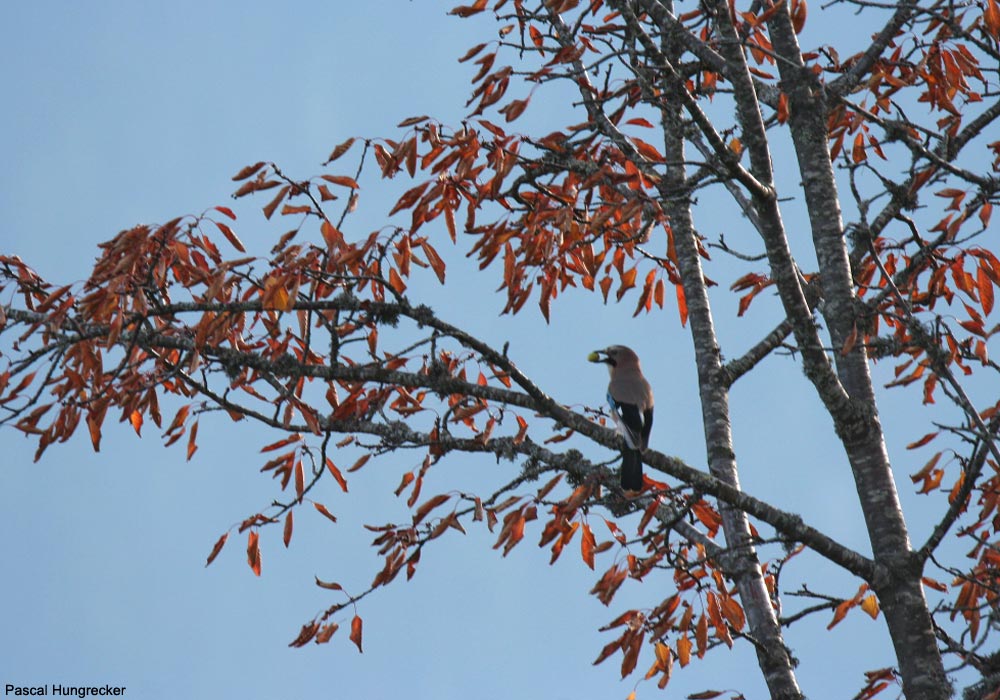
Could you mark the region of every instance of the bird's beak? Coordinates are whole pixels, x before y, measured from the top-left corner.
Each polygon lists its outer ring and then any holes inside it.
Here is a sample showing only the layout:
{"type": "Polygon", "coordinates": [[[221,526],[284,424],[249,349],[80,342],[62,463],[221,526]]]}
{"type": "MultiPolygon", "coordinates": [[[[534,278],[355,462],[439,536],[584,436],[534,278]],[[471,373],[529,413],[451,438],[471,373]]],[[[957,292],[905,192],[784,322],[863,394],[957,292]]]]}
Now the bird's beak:
{"type": "Polygon", "coordinates": [[[598,350],[590,353],[587,357],[588,361],[594,363],[601,363],[607,361],[606,354],[603,350],[598,350]],[[602,354],[605,356],[602,358],[602,354]]]}

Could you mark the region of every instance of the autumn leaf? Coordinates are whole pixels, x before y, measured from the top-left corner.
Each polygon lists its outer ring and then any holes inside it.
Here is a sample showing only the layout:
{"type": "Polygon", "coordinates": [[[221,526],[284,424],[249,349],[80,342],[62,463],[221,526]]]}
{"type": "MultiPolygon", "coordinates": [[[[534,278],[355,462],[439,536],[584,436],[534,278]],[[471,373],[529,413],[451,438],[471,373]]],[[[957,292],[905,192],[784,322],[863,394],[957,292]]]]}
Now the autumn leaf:
{"type": "Polygon", "coordinates": [[[322,178],[328,182],[353,189],[358,189],[359,187],[358,183],[352,178],[347,176],[323,175],[322,178]]]}
{"type": "Polygon", "coordinates": [[[222,535],[215,543],[207,559],[205,566],[209,566],[215,559],[221,551],[225,544],[228,538],[228,532],[222,535]]]}
{"type": "Polygon", "coordinates": [[[435,273],[441,285],[445,283],[445,275],[446,267],[444,262],[440,257],[435,249],[425,240],[421,244],[421,249],[427,257],[428,262],[435,273]]]}
{"type": "Polygon", "coordinates": [[[348,493],[348,486],[345,478],[339,469],[335,465],[331,459],[328,456],[325,461],[325,464],[328,470],[337,482],[343,492],[348,493]]]}
{"type": "Polygon", "coordinates": [[[857,343],[858,335],[858,327],[855,325],[850,333],[845,340],[840,352],[841,356],[845,357],[851,353],[857,343]]]}
{"type": "Polygon", "coordinates": [[[240,252],[245,253],[246,250],[243,244],[229,226],[221,222],[213,222],[227,240],[240,252]]]}
{"type": "Polygon", "coordinates": [[[995,40],[1000,40],[1000,4],[995,0],[986,0],[986,7],[983,16],[984,23],[988,31],[995,40]]]}
{"type": "Polygon", "coordinates": [[[265,162],[261,161],[243,168],[235,175],[232,178],[233,181],[238,181],[246,179],[254,175],[267,164],[265,162]]]}
{"type": "Polygon", "coordinates": [[[316,634],[319,628],[319,624],[314,621],[304,625],[296,639],[289,644],[290,647],[301,647],[311,641],[316,634]]]}
{"type": "Polygon", "coordinates": [[[790,13],[795,33],[800,34],[804,27],[807,17],[808,10],[806,0],[792,0],[791,4],[790,13]]]}
{"type": "Polygon", "coordinates": [[[682,668],[686,666],[690,662],[691,658],[692,643],[686,635],[679,638],[676,643],[678,660],[682,668]]]}
{"type": "Polygon", "coordinates": [[[595,538],[588,524],[584,522],[582,526],[581,547],[581,555],[583,560],[592,571],[595,568],[594,551],[596,544],[595,538]]]}
{"type": "Polygon", "coordinates": [[[345,154],[351,147],[356,139],[352,137],[343,142],[335,147],[324,164],[325,165],[336,160],[345,154]]]}
{"type": "Polygon", "coordinates": [[[977,285],[980,297],[980,303],[983,309],[984,315],[989,315],[993,309],[994,303],[994,295],[993,284],[988,271],[984,267],[982,263],[977,269],[977,285]]]}
{"type": "Polygon", "coordinates": [[[135,410],[130,413],[129,418],[131,424],[137,435],[141,437],[141,428],[143,424],[143,417],[141,412],[135,410]]]}
{"type": "Polygon", "coordinates": [[[860,608],[873,619],[877,619],[879,612],[879,605],[874,594],[870,594],[861,601],[860,608]]]}
{"type": "Polygon", "coordinates": [[[321,503],[317,502],[312,502],[316,510],[330,520],[335,523],[337,522],[337,518],[321,503]]]}
{"type": "Polygon", "coordinates": [[[196,421],[192,426],[189,435],[186,456],[187,460],[190,461],[192,457],[197,450],[198,449],[196,441],[199,423],[196,421]]]}
{"type": "Polygon", "coordinates": [[[450,10],[448,14],[455,15],[462,17],[467,17],[477,13],[481,12],[486,8],[488,0],[476,0],[473,5],[467,6],[458,6],[450,10]]]}
{"type": "Polygon", "coordinates": [[[327,643],[339,627],[339,625],[335,623],[328,623],[320,628],[314,639],[315,643],[320,644],[327,643]]]}
{"type": "Polygon", "coordinates": [[[440,494],[433,497],[421,505],[417,510],[413,517],[413,524],[417,525],[428,515],[430,511],[448,501],[452,497],[448,494],[440,494]]]}
{"type": "Polygon", "coordinates": [[[286,515],[283,531],[283,542],[286,549],[289,545],[293,530],[293,511],[289,510],[286,515]]]}
{"type": "Polygon", "coordinates": [[[358,648],[359,652],[362,652],[362,625],[363,627],[362,619],[356,615],[352,618],[351,627],[350,640],[355,643],[358,648]]]}
{"type": "Polygon", "coordinates": [[[255,530],[251,529],[249,532],[247,550],[247,554],[248,564],[256,576],[261,576],[261,557],[259,549],[259,533],[255,530]]]}

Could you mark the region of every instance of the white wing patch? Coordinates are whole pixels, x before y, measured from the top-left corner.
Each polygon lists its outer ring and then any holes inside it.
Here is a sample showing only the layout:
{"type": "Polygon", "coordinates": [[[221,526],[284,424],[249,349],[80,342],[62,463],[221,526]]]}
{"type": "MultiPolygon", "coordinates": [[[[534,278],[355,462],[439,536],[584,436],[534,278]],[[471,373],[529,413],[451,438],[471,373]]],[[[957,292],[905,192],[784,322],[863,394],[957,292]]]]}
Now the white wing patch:
{"type": "Polygon", "coordinates": [[[609,392],[607,395],[607,399],[610,409],[611,416],[619,433],[623,435],[627,446],[631,449],[640,449],[641,439],[639,434],[628,427],[624,421],[618,403],[614,399],[609,392]]]}

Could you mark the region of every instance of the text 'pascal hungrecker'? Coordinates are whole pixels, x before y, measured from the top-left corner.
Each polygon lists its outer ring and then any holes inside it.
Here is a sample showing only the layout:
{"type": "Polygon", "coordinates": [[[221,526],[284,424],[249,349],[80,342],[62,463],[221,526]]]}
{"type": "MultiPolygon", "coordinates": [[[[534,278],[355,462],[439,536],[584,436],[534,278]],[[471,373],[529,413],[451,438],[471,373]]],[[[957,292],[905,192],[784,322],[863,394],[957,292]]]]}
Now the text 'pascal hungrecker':
{"type": "Polygon", "coordinates": [[[126,687],[106,685],[102,686],[73,686],[57,684],[48,684],[33,686],[18,686],[11,684],[5,684],[5,696],[36,697],[76,697],[84,700],[89,697],[114,696],[124,696],[126,687]]]}

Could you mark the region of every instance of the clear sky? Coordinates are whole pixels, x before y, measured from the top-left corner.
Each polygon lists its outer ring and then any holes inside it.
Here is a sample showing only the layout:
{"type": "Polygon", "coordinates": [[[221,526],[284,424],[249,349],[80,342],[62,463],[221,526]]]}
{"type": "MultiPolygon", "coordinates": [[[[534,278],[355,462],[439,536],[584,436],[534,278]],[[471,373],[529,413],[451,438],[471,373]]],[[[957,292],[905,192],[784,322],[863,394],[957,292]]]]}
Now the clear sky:
{"type": "MultiPolygon", "coordinates": [[[[547,550],[535,549],[537,530],[505,559],[490,548],[494,538],[483,529],[445,538],[426,552],[414,582],[394,584],[362,602],[365,653],[359,655],[341,630],[329,645],[288,649],[301,624],[337,599],[313,585],[314,575],[361,591],[379,567],[360,524],[406,517],[391,493],[410,459],[386,459],[354,476],[348,496],[329,483],[320,497],[342,517],[338,526],[301,516],[288,551],[276,529],[263,532],[263,577],[255,578],[246,565],[244,538],[235,536],[208,570],[204,560],[218,535],[275,497],[272,479],[258,474],[260,446],[278,437],[226,423],[202,426],[201,448],[189,463],[178,448],[164,450],[151,424],[141,440],[109,417],[101,453],[93,454],[84,435],[32,462],[34,445],[10,429],[0,432],[0,562],[0,684],[122,684],[131,698],[483,698],[625,698],[642,673],[621,682],[615,657],[597,667],[589,665],[610,637],[597,630],[630,605],[654,605],[672,590],[667,576],[627,586],[608,610],[587,593],[598,577],[569,552],[550,569],[547,550]]],[[[0,252],[20,255],[54,283],[83,279],[101,241],[139,222],[154,223],[230,202],[231,176],[246,163],[270,159],[295,176],[316,175],[332,146],[352,135],[390,135],[404,117],[428,113],[453,124],[463,117],[471,70],[455,61],[469,46],[496,37],[492,23],[446,17],[452,2],[256,2],[81,3],[44,1],[9,4],[0,31],[0,154],[0,252]]],[[[583,296],[558,303],[548,327],[533,308],[514,319],[498,316],[497,278],[477,276],[456,251],[445,290],[426,285],[433,308],[498,345],[509,339],[512,356],[554,396],[570,405],[600,404],[606,376],[584,360],[588,351],[620,341],[637,348],[658,396],[653,445],[701,467],[704,453],[689,339],[672,309],[633,321],[632,302],[606,308],[583,296]]],[[[847,465],[796,364],[773,358],[760,376],[743,379],[732,396],[744,486],[867,552],[847,465]]],[[[882,624],[855,613],[829,634],[825,618],[798,624],[789,631],[805,692],[814,698],[851,696],[862,685],[861,671],[893,664],[882,624]]],[[[704,689],[736,689],[758,698],[764,690],[750,650],[745,646],[678,671],[665,696],[650,683],[639,685],[639,697],[678,697],[704,689]]],[[[515,466],[455,458],[436,471],[425,491],[482,490],[511,478],[515,466]]],[[[901,446],[916,437],[903,392],[888,398],[890,448],[906,474],[917,470],[901,446]]],[[[775,312],[736,322],[734,299],[718,298],[723,341],[735,356],[775,312]]],[[[284,228],[263,225],[257,203],[238,206],[243,241],[262,252],[284,228]]],[[[363,183],[363,197],[376,213],[392,201],[373,181],[363,183]]],[[[831,572],[825,592],[851,596],[858,584],[831,572]]],[[[744,223],[718,221],[708,233],[735,231],[752,242],[744,223]]],[[[921,506],[904,476],[901,491],[911,515],[921,506]]],[[[354,230],[359,236],[385,223],[372,214],[354,230]]],[[[561,118],[563,105],[553,104],[535,118],[561,118]]]]}

